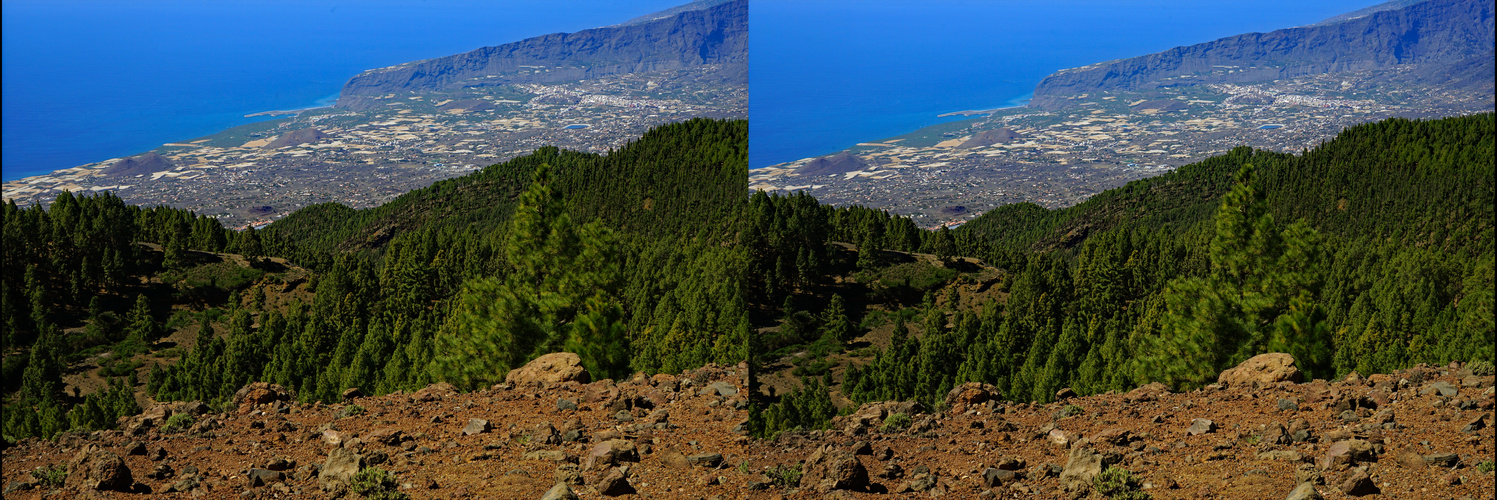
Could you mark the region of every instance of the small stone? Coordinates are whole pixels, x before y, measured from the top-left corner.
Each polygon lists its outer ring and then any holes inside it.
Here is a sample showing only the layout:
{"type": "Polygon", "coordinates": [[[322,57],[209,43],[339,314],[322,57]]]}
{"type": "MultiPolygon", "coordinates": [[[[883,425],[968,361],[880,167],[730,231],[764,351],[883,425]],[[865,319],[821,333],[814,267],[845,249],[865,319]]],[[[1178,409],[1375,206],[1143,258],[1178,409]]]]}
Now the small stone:
{"type": "MultiPolygon", "coordinates": [[[[1299,406],[1294,400],[1282,398],[1277,401],[1277,407],[1282,411],[1299,411],[1299,406]]],[[[1313,490],[1313,485],[1310,489],[1313,490]]]]}
{"type": "Polygon", "coordinates": [[[365,395],[362,390],[356,387],[352,387],[354,388],[349,388],[342,392],[341,396],[344,401],[349,401],[356,398],[365,397],[365,395]]]}
{"type": "Polygon", "coordinates": [[[556,405],[558,410],[563,411],[568,411],[575,410],[578,408],[577,404],[573,401],[568,399],[562,398],[558,398],[556,405]]]}
{"type": "Polygon", "coordinates": [[[136,441],[128,442],[124,447],[124,451],[126,455],[145,455],[147,451],[146,445],[144,443],[136,441]]]}
{"type": "Polygon", "coordinates": [[[1064,388],[1056,392],[1055,398],[1057,401],[1076,397],[1077,393],[1073,389],[1069,388],[1064,388]]]}
{"type": "Polygon", "coordinates": [[[1206,419],[1192,419],[1192,423],[1186,432],[1191,435],[1198,435],[1213,433],[1217,428],[1213,421],[1206,419]]]}

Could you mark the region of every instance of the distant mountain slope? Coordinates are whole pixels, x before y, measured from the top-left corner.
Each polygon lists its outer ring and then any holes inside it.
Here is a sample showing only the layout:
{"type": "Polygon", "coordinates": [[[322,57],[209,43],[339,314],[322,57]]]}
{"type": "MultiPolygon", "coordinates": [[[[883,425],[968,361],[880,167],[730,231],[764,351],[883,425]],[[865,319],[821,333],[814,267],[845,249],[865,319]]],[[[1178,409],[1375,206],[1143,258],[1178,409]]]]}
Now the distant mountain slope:
{"type": "Polygon", "coordinates": [[[1406,64],[1453,63],[1492,53],[1494,45],[1493,3],[1485,0],[1434,0],[1401,8],[1377,12],[1331,25],[1284,29],[1266,33],[1249,33],[1143,56],[1063,70],[1046,77],[1037,87],[1030,105],[1044,109],[1064,106],[1066,96],[1091,92],[1224,82],[1233,83],[1265,81],[1310,74],[1371,69],[1406,64]]]}
{"type": "Polygon", "coordinates": [[[817,158],[797,169],[797,173],[802,176],[820,176],[841,174],[861,170],[867,167],[868,163],[859,157],[847,152],[842,152],[834,155],[817,158]]]}
{"type": "Polygon", "coordinates": [[[1323,232],[1349,238],[1380,237],[1411,244],[1479,254],[1492,250],[1494,173],[1492,158],[1497,127],[1493,113],[1426,121],[1394,119],[1351,127],[1332,140],[1300,156],[1241,148],[1158,177],[1135,181],[1097,195],[1078,205],[1051,211],[1032,204],[1014,204],[995,209],[962,226],[958,232],[1008,248],[1039,251],[1075,247],[1091,236],[1124,225],[1157,230],[1163,229],[1186,230],[1211,218],[1231,184],[1233,175],[1244,163],[1256,165],[1264,191],[1279,221],[1292,221],[1302,217],[1323,232]]]}
{"type": "Polygon", "coordinates": [[[530,183],[533,170],[542,163],[553,167],[557,188],[567,196],[573,217],[579,220],[607,219],[613,227],[645,235],[714,225],[745,202],[741,194],[747,182],[747,122],[698,119],[653,128],[638,140],[606,156],[549,147],[463,177],[441,181],[403,195],[379,207],[358,211],[333,202],[304,208],[266,227],[292,242],[312,248],[351,250],[378,249],[399,233],[437,227],[471,229],[483,232],[503,229],[519,195],[530,183]]]}
{"type": "Polygon", "coordinates": [[[747,66],[747,0],[736,0],[703,10],[690,10],[652,21],[541,36],[503,45],[481,48],[467,53],[365,71],[351,79],[342,89],[337,106],[360,110],[370,105],[363,97],[408,91],[432,91],[457,88],[472,84],[547,83],[599,77],[615,74],[682,69],[709,64],[747,66]]]}
{"type": "Polygon", "coordinates": [[[168,159],[154,152],[150,152],[145,154],[119,160],[103,171],[104,176],[125,176],[138,175],[170,170],[174,167],[173,163],[168,159]]]}
{"type": "Polygon", "coordinates": [[[1399,9],[1422,3],[1429,0],[1392,0],[1387,2],[1350,12],[1331,17],[1314,24],[1308,25],[1306,27],[1330,25],[1367,16],[1379,12],[1399,9]]]}
{"type": "Polygon", "coordinates": [[[660,11],[630,19],[631,20],[610,27],[627,26],[641,24],[678,15],[684,12],[704,10],[724,4],[733,0],[697,0],[692,2],[660,11]]]}

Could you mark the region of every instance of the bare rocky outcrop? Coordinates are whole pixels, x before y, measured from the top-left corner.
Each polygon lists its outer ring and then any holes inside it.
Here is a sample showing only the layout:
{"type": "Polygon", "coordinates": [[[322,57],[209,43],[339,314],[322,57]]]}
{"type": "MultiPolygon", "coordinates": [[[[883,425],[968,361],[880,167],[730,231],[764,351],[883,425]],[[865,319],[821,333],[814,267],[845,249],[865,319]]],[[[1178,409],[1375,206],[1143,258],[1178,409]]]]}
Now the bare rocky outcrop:
{"type": "Polygon", "coordinates": [[[77,453],[67,466],[67,477],[63,486],[79,491],[128,491],[134,483],[131,472],[119,455],[94,445],[89,445],[77,453]]]}
{"type": "Polygon", "coordinates": [[[801,485],[824,494],[834,490],[863,490],[867,488],[869,479],[867,470],[851,452],[823,447],[806,459],[804,466],[804,475],[801,479],[801,485]]]}
{"type": "Polygon", "coordinates": [[[1232,368],[1222,372],[1218,378],[1218,382],[1233,387],[1240,385],[1250,387],[1259,387],[1282,382],[1301,382],[1304,376],[1294,365],[1295,361],[1292,355],[1284,353],[1267,353],[1255,356],[1232,368]]]}
{"type": "Polygon", "coordinates": [[[345,447],[339,446],[331,450],[318,475],[318,485],[325,491],[337,492],[346,489],[348,482],[360,471],[360,456],[345,447]]]}
{"type": "Polygon", "coordinates": [[[265,382],[253,382],[239,389],[234,396],[234,403],[241,409],[258,405],[272,403],[276,401],[294,401],[296,396],[294,392],[279,385],[265,382]]]}
{"type": "Polygon", "coordinates": [[[588,372],[581,364],[580,357],[573,353],[559,352],[541,356],[506,374],[504,382],[517,386],[544,387],[554,387],[566,382],[588,383],[590,379],[588,372]]]}

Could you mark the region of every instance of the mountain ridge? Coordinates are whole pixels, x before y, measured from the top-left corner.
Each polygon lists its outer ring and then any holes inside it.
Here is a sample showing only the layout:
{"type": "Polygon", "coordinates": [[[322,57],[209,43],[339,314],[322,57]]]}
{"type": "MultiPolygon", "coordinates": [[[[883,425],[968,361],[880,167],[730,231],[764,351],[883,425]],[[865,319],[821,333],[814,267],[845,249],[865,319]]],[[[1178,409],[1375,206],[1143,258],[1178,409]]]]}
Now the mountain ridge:
{"type": "Polygon", "coordinates": [[[482,86],[529,83],[550,83],[599,77],[616,74],[684,69],[718,64],[726,74],[747,73],[747,0],[737,0],[706,9],[684,11],[669,17],[646,22],[539,36],[507,44],[485,47],[464,53],[365,71],[351,78],[342,88],[337,106],[354,110],[367,109],[378,105],[372,98],[395,92],[418,91],[438,91],[472,85],[482,86]]]}
{"type": "Polygon", "coordinates": [[[1282,29],[1266,33],[1247,33],[1145,55],[1056,71],[1038,83],[1029,106],[1042,109],[1065,108],[1068,97],[1091,92],[1150,88],[1211,83],[1242,83],[1273,80],[1311,74],[1365,70],[1401,65],[1431,63],[1451,63],[1490,53],[1494,45],[1493,6],[1489,3],[1472,0],[1434,0],[1398,9],[1381,11],[1334,24],[1282,29]]]}

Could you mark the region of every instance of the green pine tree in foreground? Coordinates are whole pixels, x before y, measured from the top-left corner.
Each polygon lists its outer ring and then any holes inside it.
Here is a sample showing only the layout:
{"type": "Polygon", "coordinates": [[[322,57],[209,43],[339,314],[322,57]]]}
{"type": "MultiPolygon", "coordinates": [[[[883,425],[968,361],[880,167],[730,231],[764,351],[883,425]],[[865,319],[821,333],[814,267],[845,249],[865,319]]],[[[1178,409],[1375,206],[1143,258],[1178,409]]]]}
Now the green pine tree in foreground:
{"type": "Polygon", "coordinates": [[[613,233],[596,221],[579,227],[572,223],[561,195],[551,187],[550,167],[544,164],[535,170],[531,185],[520,198],[510,223],[504,249],[508,265],[501,277],[479,277],[464,283],[454,310],[438,336],[439,350],[431,368],[435,378],[469,390],[501,381],[507,371],[541,355],[566,349],[576,352],[589,372],[599,379],[628,373],[622,308],[615,296],[620,278],[613,233]]]}
{"type": "Polygon", "coordinates": [[[1223,199],[1215,218],[1216,233],[1210,244],[1210,272],[1206,276],[1178,278],[1170,283],[1163,295],[1166,310],[1138,366],[1144,379],[1161,381],[1179,387],[1204,385],[1221,370],[1262,352],[1287,352],[1294,356],[1299,366],[1311,375],[1324,373],[1329,361],[1329,332],[1324,313],[1315,300],[1320,284],[1318,273],[1320,236],[1302,219],[1281,230],[1267,207],[1263,194],[1255,187],[1253,165],[1246,165],[1237,173],[1235,185],[1223,199]]]}

